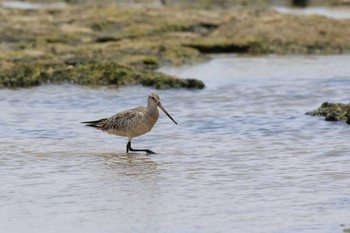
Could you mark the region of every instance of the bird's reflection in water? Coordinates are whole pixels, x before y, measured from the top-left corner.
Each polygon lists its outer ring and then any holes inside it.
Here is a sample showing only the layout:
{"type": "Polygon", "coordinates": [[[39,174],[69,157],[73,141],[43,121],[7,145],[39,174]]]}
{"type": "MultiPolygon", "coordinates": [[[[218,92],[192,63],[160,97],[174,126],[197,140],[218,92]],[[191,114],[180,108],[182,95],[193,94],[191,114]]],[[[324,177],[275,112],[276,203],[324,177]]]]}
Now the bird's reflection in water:
{"type": "Polygon", "coordinates": [[[109,170],[113,170],[115,172],[120,175],[129,176],[142,176],[154,174],[157,174],[157,164],[152,157],[146,155],[134,153],[125,154],[109,153],[105,153],[103,154],[99,154],[98,156],[104,167],[109,170]]]}
{"type": "Polygon", "coordinates": [[[108,204],[106,208],[112,208],[116,214],[117,218],[121,218],[123,223],[128,223],[132,225],[135,221],[141,221],[145,224],[151,222],[157,225],[160,224],[158,217],[165,205],[162,199],[162,189],[160,185],[161,178],[158,164],[155,162],[156,158],[141,154],[130,154],[104,153],[99,154],[94,154],[95,164],[97,164],[95,176],[98,180],[98,185],[97,189],[102,199],[108,199],[108,204]],[[123,216],[117,216],[121,212],[123,216]]]}

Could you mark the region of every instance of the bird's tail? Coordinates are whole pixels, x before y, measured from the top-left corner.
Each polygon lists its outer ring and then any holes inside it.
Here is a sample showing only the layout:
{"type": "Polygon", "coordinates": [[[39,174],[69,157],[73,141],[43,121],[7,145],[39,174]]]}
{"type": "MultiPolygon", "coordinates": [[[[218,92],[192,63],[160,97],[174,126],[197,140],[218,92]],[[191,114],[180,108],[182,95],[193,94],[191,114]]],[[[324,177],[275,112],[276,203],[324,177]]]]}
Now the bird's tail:
{"type": "Polygon", "coordinates": [[[101,123],[102,123],[108,118],[103,118],[103,119],[92,121],[80,122],[86,125],[85,126],[93,127],[99,129],[103,126],[102,125],[101,123]]]}

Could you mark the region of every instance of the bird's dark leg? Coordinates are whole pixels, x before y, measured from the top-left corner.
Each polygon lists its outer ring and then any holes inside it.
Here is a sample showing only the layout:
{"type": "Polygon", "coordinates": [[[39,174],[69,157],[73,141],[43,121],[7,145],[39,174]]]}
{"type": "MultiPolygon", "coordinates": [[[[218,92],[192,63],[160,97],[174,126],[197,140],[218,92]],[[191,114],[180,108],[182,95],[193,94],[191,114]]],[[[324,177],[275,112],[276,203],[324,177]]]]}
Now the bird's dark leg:
{"type": "Polygon", "coordinates": [[[129,153],[129,151],[135,152],[139,152],[143,151],[141,152],[146,152],[148,154],[154,154],[156,153],[148,149],[133,149],[131,146],[131,141],[128,141],[126,148],[127,153],[129,153]]]}
{"type": "Polygon", "coordinates": [[[126,148],[126,152],[129,153],[129,150],[131,146],[131,141],[128,141],[126,148]]]}

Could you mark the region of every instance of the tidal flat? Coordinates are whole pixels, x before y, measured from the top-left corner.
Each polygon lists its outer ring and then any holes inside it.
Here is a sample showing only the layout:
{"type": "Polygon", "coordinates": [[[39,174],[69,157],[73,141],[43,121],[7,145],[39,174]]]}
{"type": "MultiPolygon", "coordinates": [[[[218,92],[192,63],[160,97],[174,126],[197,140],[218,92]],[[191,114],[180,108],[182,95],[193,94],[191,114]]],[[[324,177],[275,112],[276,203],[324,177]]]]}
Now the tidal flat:
{"type": "Polygon", "coordinates": [[[0,67],[0,88],[13,88],[35,86],[45,83],[61,83],[65,82],[91,86],[102,85],[118,86],[137,84],[154,87],[158,89],[177,88],[187,88],[202,89],[206,84],[197,79],[186,80],[181,77],[173,76],[158,72],[157,69],[163,66],[176,66],[206,61],[210,54],[222,53],[259,54],[340,54],[350,52],[350,19],[334,19],[316,15],[292,15],[280,13],[265,7],[255,8],[194,8],[177,6],[167,6],[125,7],[117,5],[100,5],[66,4],[62,7],[23,9],[13,8],[2,5],[0,9],[0,38],[1,42],[0,67]]]}

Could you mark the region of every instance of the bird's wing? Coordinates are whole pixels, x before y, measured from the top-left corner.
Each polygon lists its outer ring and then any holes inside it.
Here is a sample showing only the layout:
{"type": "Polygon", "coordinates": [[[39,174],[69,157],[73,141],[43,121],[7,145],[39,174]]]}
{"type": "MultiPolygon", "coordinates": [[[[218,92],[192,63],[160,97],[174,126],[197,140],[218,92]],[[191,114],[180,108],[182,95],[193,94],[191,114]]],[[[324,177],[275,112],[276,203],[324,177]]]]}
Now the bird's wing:
{"type": "Polygon", "coordinates": [[[142,106],[133,109],[122,111],[105,120],[101,126],[101,129],[104,130],[113,129],[121,131],[131,126],[144,116],[146,109],[146,108],[142,106]]]}

